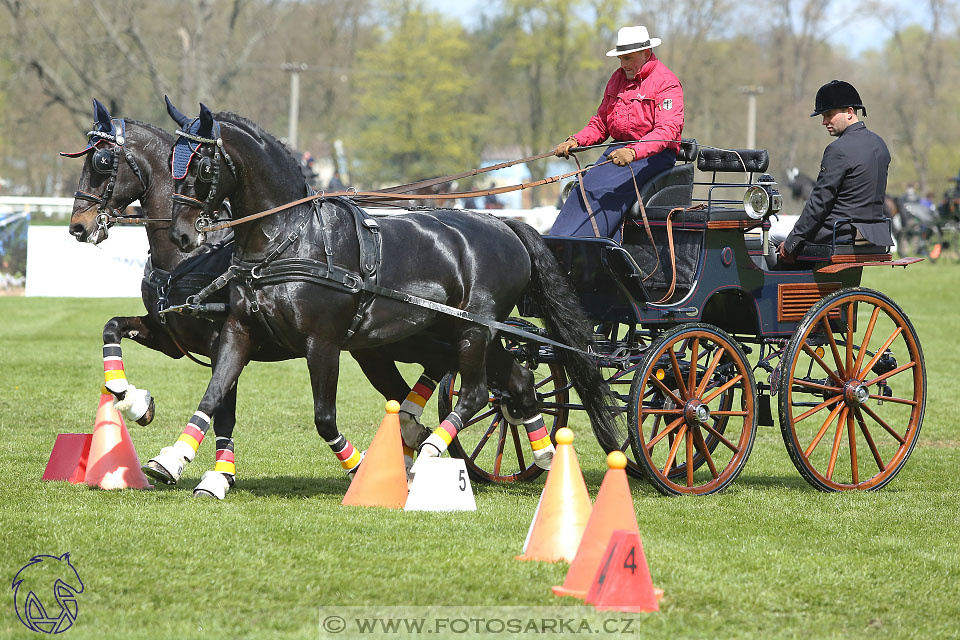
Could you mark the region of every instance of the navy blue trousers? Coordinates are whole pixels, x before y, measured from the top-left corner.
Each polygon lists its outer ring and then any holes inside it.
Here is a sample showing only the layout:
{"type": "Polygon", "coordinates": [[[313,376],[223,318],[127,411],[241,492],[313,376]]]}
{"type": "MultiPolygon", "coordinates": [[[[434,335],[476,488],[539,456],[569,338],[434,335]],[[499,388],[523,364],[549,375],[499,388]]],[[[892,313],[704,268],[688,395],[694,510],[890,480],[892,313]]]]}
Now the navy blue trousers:
{"type": "MultiPolygon", "coordinates": [[[[602,166],[591,168],[581,178],[601,237],[608,237],[620,242],[623,215],[637,201],[630,168],[616,166],[612,162],[602,166]]],[[[589,237],[596,237],[593,226],[589,218],[580,187],[572,190],[560,211],[549,235],[589,237]]],[[[654,176],[674,166],[676,161],[676,153],[672,150],[667,150],[655,155],[632,162],[631,166],[639,189],[654,176]]],[[[609,153],[625,145],[616,145],[608,148],[598,160],[597,164],[606,160],[609,153]]]]}

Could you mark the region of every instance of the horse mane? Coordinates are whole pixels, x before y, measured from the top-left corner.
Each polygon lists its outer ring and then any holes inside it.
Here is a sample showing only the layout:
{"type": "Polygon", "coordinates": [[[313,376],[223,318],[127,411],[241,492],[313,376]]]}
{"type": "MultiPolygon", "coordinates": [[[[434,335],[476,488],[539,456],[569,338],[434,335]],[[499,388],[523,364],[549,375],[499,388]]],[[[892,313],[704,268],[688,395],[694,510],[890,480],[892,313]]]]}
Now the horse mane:
{"type": "Polygon", "coordinates": [[[168,138],[172,139],[175,135],[158,126],[130,118],[123,118],[123,121],[128,125],[134,125],[146,129],[161,138],[168,138]]]}
{"type": "Polygon", "coordinates": [[[270,143],[274,143],[284,150],[286,155],[293,167],[296,167],[305,180],[308,178],[301,163],[297,158],[293,150],[286,144],[264,129],[258,124],[242,116],[232,112],[219,112],[214,114],[214,117],[217,121],[224,122],[240,126],[248,131],[249,133],[263,141],[270,143]]]}

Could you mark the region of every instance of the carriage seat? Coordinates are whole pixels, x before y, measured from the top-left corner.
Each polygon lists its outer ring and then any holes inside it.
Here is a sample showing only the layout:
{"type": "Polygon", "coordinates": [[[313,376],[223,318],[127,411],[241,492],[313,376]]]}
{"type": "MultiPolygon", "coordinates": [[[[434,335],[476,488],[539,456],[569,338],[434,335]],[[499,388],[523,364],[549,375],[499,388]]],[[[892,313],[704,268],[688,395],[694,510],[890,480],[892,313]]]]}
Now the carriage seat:
{"type": "Polygon", "coordinates": [[[697,160],[697,168],[702,171],[723,172],[757,173],[766,171],[769,165],[769,152],[764,149],[752,149],[724,150],[709,148],[701,151],[697,160]]]}
{"type": "MultiPolygon", "coordinates": [[[[677,157],[678,164],[658,174],[641,186],[640,195],[649,220],[665,220],[669,211],[677,207],[689,207],[692,202],[695,168],[694,164],[700,152],[699,145],[695,139],[682,139],[677,157]]],[[[626,219],[641,219],[639,204],[634,203],[626,213],[626,219]]]]}
{"type": "MultiPolygon", "coordinates": [[[[797,261],[814,262],[828,261],[834,263],[846,263],[891,260],[890,246],[875,245],[861,239],[855,242],[836,240],[838,233],[841,229],[853,229],[853,220],[843,219],[834,222],[834,231],[835,243],[804,243],[797,256],[797,261]]],[[[887,219],[888,226],[892,226],[892,221],[887,219]]],[[[848,232],[847,239],[852,236],[848,232]]]]}

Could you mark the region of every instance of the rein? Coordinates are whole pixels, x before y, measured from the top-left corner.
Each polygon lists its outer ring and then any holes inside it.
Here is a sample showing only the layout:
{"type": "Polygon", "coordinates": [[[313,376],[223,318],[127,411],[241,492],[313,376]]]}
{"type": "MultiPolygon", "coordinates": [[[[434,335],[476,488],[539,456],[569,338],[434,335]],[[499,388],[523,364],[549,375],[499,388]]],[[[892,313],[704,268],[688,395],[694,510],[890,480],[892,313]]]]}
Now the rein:
{"type": "MultiPolygon", "coordinates": [[[[205,225],[197,231],[210,232],[225,229],[256,220],[294,207],[312,201],[321,200],[328,197],[346,197],[364,205],[381,204],[388,204],[396,201],[426,199],[451,199],[501,194],[530,188],[552,183],[571,176],[583,174],[595,167],[601,166],[612,161],[608,160],[585,169],[579,168],[573,171],[532,182],[484,190],[460,192],[452,192],[444,194],[408,194],[388,191],[358,191],[354,189],[327,193],[321,192],[239,219],[208,226],[205,225]]],[[[186,196],[182,196],[175,202],[198,208],[200,201],[186,196]]],[[[510,164],[515,164],[545,157],[542,153],[541,155],[514,161],[510,164]]],[[[500,167],[491,167],[473,171],[472,176],[500,167]]],[[[455,179],[446,176],[432,180],[441,180],[437,184],[455,179]]],[[[409,188],[419,188],[406,185],[392,189],[409,188]]]]}

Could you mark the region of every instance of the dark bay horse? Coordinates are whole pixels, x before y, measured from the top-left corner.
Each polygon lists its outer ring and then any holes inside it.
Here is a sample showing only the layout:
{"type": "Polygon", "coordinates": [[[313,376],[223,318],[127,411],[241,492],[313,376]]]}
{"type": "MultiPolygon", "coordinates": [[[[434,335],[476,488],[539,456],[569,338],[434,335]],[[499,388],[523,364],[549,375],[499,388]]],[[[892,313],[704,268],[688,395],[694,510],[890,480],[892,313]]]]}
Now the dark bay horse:
{"type": "MultiPolygon", "coordinates": [[[[148,390],[138,389],[126,379],[120,342],[126,337],[177,360],[192,352],[215,359],[217,343],[225,314],[202,317],[182,314],[159,314],[160,308],[183,302],[226,270],[233,256],[232,234],[223,231],[208,235],[209,245],[190,252],[181,251],[169,238],[169,221],[173,181],[170,170],[170,149],[176,138],[162,129],[136,120],[112,118],[105,106],[94,99],[94,123],[85,149],[64,156],[84,159],[69,230],[78,241],[98,244],[108,237],[109,230],[131,203],[140,200],[150,250],[148,267],[140,290],[146,314],[132,317],[114,317],[103,326],[104,386],[117,398],[116,405],[128,420],[144,425],[151,423],[156,407],[148,390]],[[225,245],[217,252],[207,252],[212,246],[225,245]]],[[[386,398],[407,397],[401,415],[408,441],[416,443],[427,436],[417,420],[427,399],[446,370],[433,367],[411,391],[394,364],[385,354],[359,351],[352,354],[371,383],[386,398]]],[[[236,419],[236,384],[212,416],[217,437],[224,448],[233,447],[232,437],[236,419]]],[[[294,356],[279,346],[255,352],[251,359],[269,361],[288,360],[294,356]]],[[[201,483],[199,495],[218,494],[219,481],[206,491],[201,483]]],[[[399,360],[404,361],[403,345],[392,347],[399,360]]],[[[178,479],[160,473],[164,482],[178,479]]],[[[229,302],[227,296],[207,302],[229,302]]]]}
{"type": "MultiPolygon", "coordinates": [[[[432,345],[445,344],[450,351],[449,369],[461,372],[461,392],[456,406],[419,448],[420,458],[440,455],[461,427],[488,401],[488,381],[510,393],[512,414],[524,422],[534,451],[550,442],[538,409],[532,373],[517,363],[487,326],[383,295],[365,296],[357,279],[361,269],[360,212],[348,199],[318,198],[310,203],[234,226],[236,254],[230,289],[230,313],[224,325],[213,375],[197,410],[169,455],[180,468],[192,459],[209,426],[208,416],[217,409],[256,349],[278,344],[307,359],[314,399],[314,421],[318,432],[341,461],[359,456],[337,428],[335,407],[340,350],[378,350],[393,344],[421,344],[421,352],[443,353],[432,345]],[[281,267],[289,267],[290,276],[284,278],[281,267]]],[[[546,315],[547,329],[555,339],[585,350],[593,332],[556,262],[537,232],[525,224],[470,212],[441,210],[381,218],[376,225],[380,239],[379,288],[419,297],[488,319],[504,320],[527,288],[546,315]]],[[[168,111],[181,130],[172,157],[175,185],[171,239],[185,252],[196,247],[203,229],[224,198],[230,199],[234,221],[308,195],[297,161],[279,141],[252,122],[230,113],[213,114],[202,104],[200,115],[191,121],[168,102],[168,111]]],[[[600,437],[615,442],[610,392],[594,359],[580,351],[562,350],[564,364],[600,437]]]]}
{"type": "MultiPolygon", "coordinates": [[[[117,407],[127,419],[146,426],[153,419],[155,407],[149,392],[135,387],[125,378],[120,341],[126,337],[177,360],[189,352],[210,355],[218,337],[220,322],[188,316],[163,318],[158,313],[164,293],[173,294],[171,302],[176,302],[176,292],[163,291],[163,282],[187,259],[201,254],[210,247],[188,253],[180,250],[169,239],[169,198],[172,191],[172,180],[167,164],[168,150],[175,137],[160,128],[130,119],[114,119],[99,101],[94,100],[94,122],[86,148],[78,152],[61,154],[68,157],[84,157],[84,162],[73,207],[69,231],[78,241],[98,244],[107,238],[109,230],[132,202],[139,200],[143,211],[150,252],[147,271],[141,287],[142,300],[147,313],[133,317],[113,317],[103,327],[105,386],[117,399],[117,407]]],[[[227,396],[217,419],[225,429],[232,429],[234,422],[235,390],[227,396]]],[[[208,275],[211,280],[225,269],[232,254],[232,249],[224,258],[202,259],[206,268],[196,270],[208,275]]],[[[210,239],[221,243],[228,234],[218,233],[210,239]]]]}

